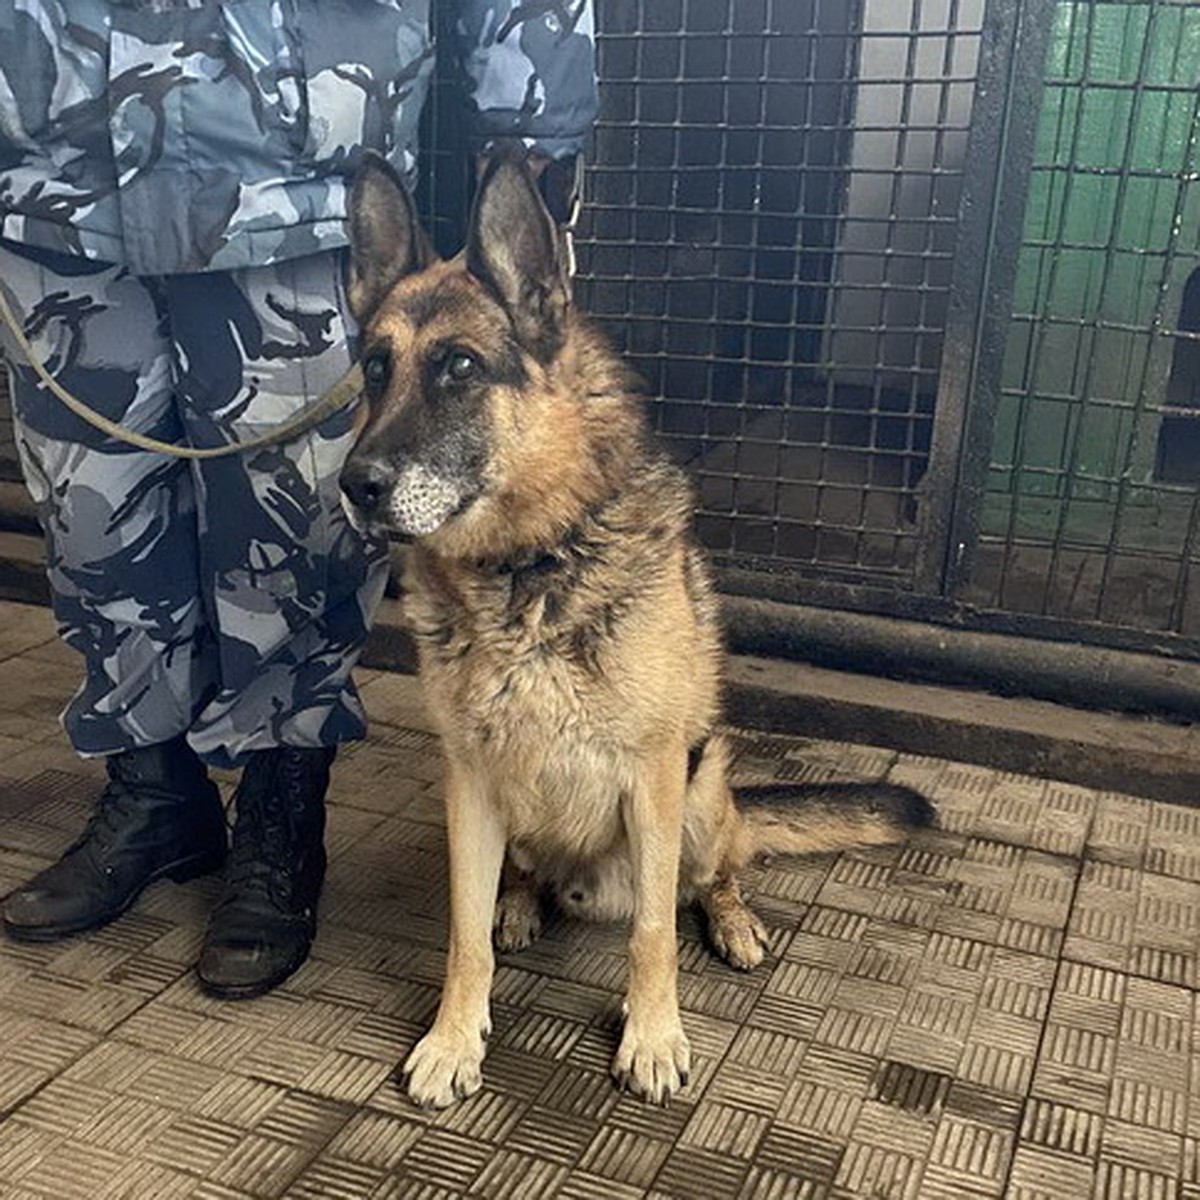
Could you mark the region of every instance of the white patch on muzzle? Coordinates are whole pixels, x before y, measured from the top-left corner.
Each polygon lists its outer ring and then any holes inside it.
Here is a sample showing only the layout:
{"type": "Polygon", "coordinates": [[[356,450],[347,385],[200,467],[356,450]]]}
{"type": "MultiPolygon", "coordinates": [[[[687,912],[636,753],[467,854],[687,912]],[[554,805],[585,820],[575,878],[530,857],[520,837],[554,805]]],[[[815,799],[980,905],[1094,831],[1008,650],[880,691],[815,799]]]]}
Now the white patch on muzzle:
{"type": "Polygon", "coordinates": [[[435,532],[456,510],[462,501],[463,493],[461,486],[453,480],[437,475],[421,463],[411,463],[402,468],[393,485],[386,509],[386,523],[389,529],[413,537],[418,537],[435,532]]]}

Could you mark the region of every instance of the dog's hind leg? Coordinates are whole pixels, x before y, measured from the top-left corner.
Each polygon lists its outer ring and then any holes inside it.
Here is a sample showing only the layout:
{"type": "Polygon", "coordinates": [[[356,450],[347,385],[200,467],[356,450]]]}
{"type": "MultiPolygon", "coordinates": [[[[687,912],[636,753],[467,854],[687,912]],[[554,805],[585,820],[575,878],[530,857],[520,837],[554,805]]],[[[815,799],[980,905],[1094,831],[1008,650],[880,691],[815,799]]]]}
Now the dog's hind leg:
{"type": "Polygon", "coordinates": [[[716,952],[732,966],[740,970],[750,970],[761,962],[770,938],[763,924],[744,901],[736,876],[731,872],[719,872],[707,888],[701,888],[697,898],[706,915],[709,938],[716,952]]]}
{"type": "Polygon", "coordinates": [[[736,875],[741,822],[728,781],[729,755],[727,744],[716,734],[708,739],[689,785],[684,830],[684,863],[681,875],[684,898],[697,901],[705,913],[710,943],[718,954],[738,970],[750,970],[761,962],[768,937],[764,926],[743,900],[736,875]]]}
{"type": "Polygon", "coordinates": [[[540,935],[543,925],[542,900],[542,887],[535,874],[520,869],[510,858],[506,859],[502,879],[500,895],[497,900],[493,929],[493,939],[497,949],[504,952],[518,951],[527,948],[540,935]]]}

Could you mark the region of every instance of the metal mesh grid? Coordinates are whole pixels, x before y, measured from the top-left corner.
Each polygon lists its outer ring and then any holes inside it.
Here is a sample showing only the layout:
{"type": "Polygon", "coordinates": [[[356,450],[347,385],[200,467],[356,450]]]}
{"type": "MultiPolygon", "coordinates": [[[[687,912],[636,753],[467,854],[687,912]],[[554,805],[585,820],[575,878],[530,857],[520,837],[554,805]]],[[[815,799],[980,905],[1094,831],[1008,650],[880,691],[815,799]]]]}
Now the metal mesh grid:
{"type": "Polygon", "coordinates": [[[1061,3],[1057,6],[1002,384],[981,528],[983,535],[965,598],[1015,611],[1195,634],[1200,631],[1197,468],[1200,464],[1197,356],[1200,346],[1200,188],[1196,182],[1200,108],[1200,7],[1168,0],[1131,3],[1061,3]]]}
{"type": "Polygon", "coordinates": [[[982,18],[983,0],[612,0],[599,7],[603,111],[596,133],[580,242],[580,296],[585,307],[603,320],[659,397],[657,427],[699,481],[701,535],[720,561],[737,565],[814,568],[908,585],[914,561],[917,487],[927,459],[962,169],[982,18]]]}
{"type": "MultiPolygon", "coordinates": [[[[765,593],[1054,634],[1200,654],[1200,188],[1200,6],[1180,0],[987,0],[990,56],[980,65],[985,0],[606,0],[597,7],[603,110],[591,148],[579,249],[579,298],[646,376],[660,433],[699,482],[701,534],[722,567],[726,584],[765,593]],[[1056,13],[1023,236],[959,233],[958,212],[977,71],[993,81],[971,145],[1005,139],[1000,111],[1038,87],[1035,65],[1015,73],[999,31],[1018,9],[1039,25],[1056,13]],[[977,352],[979,331],[1010,316],[1003,294],[963,290],[960,267],[977,256],[984,279],[1017,258],[1017,283],[985,488],[979,493],[997,372],[939,405],[936,465],[926,478],[939,373],[954,383],[954,354],[941,372],[948,303],[954,286],[954,325],[977,352]],[[945,431],[980,412],[980,437],[944,455],[945,431]]],[[[460,81],[446,60],[425,120],[419,201],[440,250],[456,250],[471,192],[460,81]]],[[[7,413],[0,420],[0,481],[16,476],[7,413]]],[[[1021,196],[1027,157],[1013,173],[996,172],[1002,196],[1021,196]]],[[[432,6],[443,27],[455,6],[432,6]]]]}

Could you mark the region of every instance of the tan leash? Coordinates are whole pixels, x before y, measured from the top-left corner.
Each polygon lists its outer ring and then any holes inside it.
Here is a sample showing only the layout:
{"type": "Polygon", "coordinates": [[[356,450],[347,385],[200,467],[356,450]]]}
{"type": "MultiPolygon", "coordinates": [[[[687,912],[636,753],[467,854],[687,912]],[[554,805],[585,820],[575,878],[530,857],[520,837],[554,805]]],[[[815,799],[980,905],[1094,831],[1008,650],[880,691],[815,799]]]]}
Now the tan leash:
{"type": "Polygon", "coordinates": [[[92,409],[60,385],[47,370],[19,325],[2,288],[0,288],[0,315],[24,356],[42,384],[73,413],[91,426],[118,440],[141,449],[184,459],[212,459],[243,453],[292,440],[350,404],[362,392],[363,382],[359,366],[355,364],[311,405],[270,431],[249,440],[217,447],[199,448],[168,443],[128,430],[92,409]]]}

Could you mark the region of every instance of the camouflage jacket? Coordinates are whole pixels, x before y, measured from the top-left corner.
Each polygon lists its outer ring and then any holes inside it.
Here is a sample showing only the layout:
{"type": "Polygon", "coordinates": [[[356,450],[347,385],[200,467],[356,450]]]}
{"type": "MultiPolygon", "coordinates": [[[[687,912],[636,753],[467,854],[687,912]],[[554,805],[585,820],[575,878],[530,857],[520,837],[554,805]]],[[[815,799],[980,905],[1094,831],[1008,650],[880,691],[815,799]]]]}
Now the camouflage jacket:
{"type": "MultiPolygon", "coordinates": [[[[428,0],[0,0],[0,237],[118,263],[147,276],[266,264],[345,244],[345,181],[362,146],[380,150],[412,181],[418,118],[433,65],[428,0]]],[[[455,46],[466,75],[475,137],[519,136],[554,158],[577,151],[596,110],[592,0],[441,0],[454,5],[455,46]]]]}

